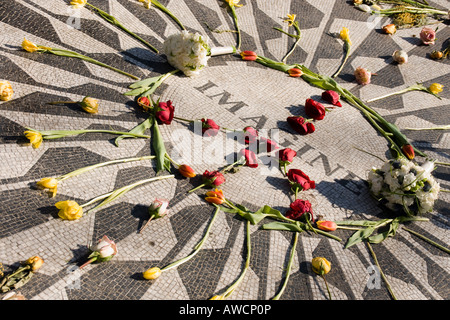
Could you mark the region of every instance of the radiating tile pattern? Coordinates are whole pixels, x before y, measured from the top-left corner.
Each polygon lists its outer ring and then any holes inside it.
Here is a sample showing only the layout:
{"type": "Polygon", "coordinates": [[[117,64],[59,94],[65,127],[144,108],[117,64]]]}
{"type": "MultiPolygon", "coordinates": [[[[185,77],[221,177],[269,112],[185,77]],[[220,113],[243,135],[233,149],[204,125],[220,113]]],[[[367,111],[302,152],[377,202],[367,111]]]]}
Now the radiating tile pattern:
{"type": "MultiPolygon", "coordinates": [[[[165,273],[156,282],[142,279],[142,272],[152,266],[162,267],[191,253],[210,223],[215,208],[203,201],[204,188],[193,193],[186,192],[201,183],[200,177],[185,179],[175,172],[174,178],[139,186],[114,202],[75,221],[58,220],[54,203],[71,198],[82,204],[97,196],[140,180],[156,176],[154,163],[148,160],[107,166],[64,181],[53,199],[35,188],[35,182],[43,177],[60,175],[85,166],[111,160],[151,154],[150,142],[142,139],[124,139],[117,148],[110,134],[90,134],[44,142],[39,149],[31,149],[23,135],[24,128],[51,129],[107,128],[128,131],[147,117],[131,98],[123,95],[133,81],[109,70],[78,60],[21,51],[20,44],[24,37],[38,44],[80,52],[143,78],[155,76],[171,70],[163,54],[155,54],[140,43],[85,8],[74,12],[66,0],[2,0],[0,6],[0,75],[12,83],[15,93],[13,100],[0,103],[0,200],[0,260],[8,271],[30,256],[39,254],[47,263],[21,291],[29,299],[203,300],[224,292],[240,275],[246,259],[246,222],[238,216],[220,212],[202,249],[188,262],[165,273]],[[117,242],[119,253],[112,261],[79,269],[88,254],[87,246],[105,235],[117,242]],[[166,217],[153,221],[141,234],[137,232],[148,219],[147,207],[156,198],[170,199],[170,212],[166,217]],[[55,100],[79,100],[88,95],[100,100],[100,112],[95,115],[86,114],[77,105],[46,105],[55,100]]],[[[291,115],[302,115],[305,100],[310,97],[320,99],[321,90],[312,87],[303,81],[240,59],[238,54],[211,58],[208,66],[198,77],[172,76],[155,92],[155,98],[174,101],[177,116],[190,119],[211,118],[224,127],[239,129],[253,125],[266,135],[274,134],[280,145],[299,151],[290,168],[300,168],[316,181],[317,188],[301,195],[313,203],[315,213],[330,219],[377,219],[387,215],[369,195],[365,178],[370,167],[380,165],[379,160],[353,148],[357,146],[381,157],[387,155],[388,146],[357,110],[345,103],[316,124],[317,132],[307,136],[297,136],[284,121],[291,115]]],[[[432,47],[419,45],[418,28],[399,30],[393,37],[380,33],[379,29],[388,19],[376,20],[353,8],[349,1],[323,0],[241,0],[244,6],[237,9],[242,33],[242,47],[279,61],[292,46],[293,40],[272,28],[277,27],[289,31],[283,20],[288,13],[296,13],[302,30],[302,41],[287,62],[301,62],[316,72],[332,74],[342,60],[342,41],[335,37],[342,27],[349,27],[353,41],[352,54],[337,81],[364,100],[399,90],[417,82],[443,84],[442,100],[418,91],[372,103],[372,107],[401,128],[447,125],[449,117],[450,61],[435,61],[427,58],[432,49],[440,49],[450,34],[450,28],[444,23],[438,24],[437,43],[432,47]],[[377,74],[370,85],[363,87],[355,83],[352,70],[361,65],[377,74]],[[411,61],[404,65],[393,64],[391,54],[397,49],[407,50],[411,61]]],[[[364,243],[344,250],[342,243],[318,235],[303,233],[299,238],[290,278],[282,300],[326,300],[328,296],[324,282],[312,272],[310,260],[320,255],[332,262],[332,270],[326,277],[335,300],[377,300],[390,299],[385,283],[374,277],[374,261],[364,243]]],[[[395,237],[373,247],[384,272],[399,299],[450,300],[450,268],[448,255],[400,228],[395,237]]],[[[293,242],[293,233],[263,230],[257,225],[251,227],[251,261],[244,280],[229,299],[270,300],[281,288],[293,242]]],[[[235,174],[229,174],[222,188],[229,199],[255,210],[266,204],[285,212],[292,199],[286,179],[276,167],[269,167],[274,153],[259,155],[260,166],[255,169],[245,167],[235,174]]],[[[215,138],[203,138],[194,132],[194,126],[175,120],[170,126],[160,126],[167,147],[175,160],[188,163],[199,173],[223,167],[243,145],[222,133],[215,138]]],[[[234,23],[222,0],[163,0],[164,4],[192,31],[207,35],[213,46],[235,45],[234,23]]],[[[93,0],[89,1],[112,15],[161,51],[164,39],[181,29],[169,18],[156,8],[146,9],[135,0],[93,0]]],[[[449,246],[449,195],[442,193],[429,222],[410,224],[411,228],[445,246],[449,246]]],[[[447,131],[405,131],[409,139],[439,162],[449,162],[449,135],[447,131]]],[[[448,168],[439,165],[434,175],[444,189],[450,189],[448,168]]],[[[344,240],[351,235],[351,231],[339,230],[334,233],[344,240]]],[[[433,5],[443,8],[445,1],[428,1],[433,5]]]]}

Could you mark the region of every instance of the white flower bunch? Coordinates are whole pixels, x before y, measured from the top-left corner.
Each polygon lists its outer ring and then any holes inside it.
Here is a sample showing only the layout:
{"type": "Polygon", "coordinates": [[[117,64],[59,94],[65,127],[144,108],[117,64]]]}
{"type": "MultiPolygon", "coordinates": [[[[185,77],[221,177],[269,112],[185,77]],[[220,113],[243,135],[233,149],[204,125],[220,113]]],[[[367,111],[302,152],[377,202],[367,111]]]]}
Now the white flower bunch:
{"type": "Polygon", "coordinates": [[[194,34],[184,30],[178,34],[174,34],[168,37],[164,43],[163,50],[170,64],[181,71],[187,76],[190,77],[198,75],[203,68],[206,67],[211,54],[211,49],[208,43],[208,39],[198,33],[194,34]]]}
{"type": "Polygon", "coordinates": [[[400,207],[408,214],[416,215],[425,213],[433,210],[434,201],[438,198],[440,187],[431,174],[434,168],[434,163],[429,161],[425,163],[421,166],[405,158],[401,158],[397,160],[391,160],[385,163],[380,169],[372,168],[368,175],[368,180],[371,192],[374,196],[382,201],[390,210],[397,211],[400,207]]]}

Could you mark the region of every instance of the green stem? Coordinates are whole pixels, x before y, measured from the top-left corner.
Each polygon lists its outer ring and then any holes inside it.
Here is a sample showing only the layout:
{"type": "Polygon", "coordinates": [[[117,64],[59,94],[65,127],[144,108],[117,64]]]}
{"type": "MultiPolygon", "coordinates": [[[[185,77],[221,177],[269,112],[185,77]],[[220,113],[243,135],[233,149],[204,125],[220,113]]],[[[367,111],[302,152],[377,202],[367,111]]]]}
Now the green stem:
{"type": "Polygon", "coordinates": [[[284,292],[288,282],[290,275],[292,267],[292,265],[296,251],[297,241],[298,243],[299,234],[297,231],[294,235],[294,242],[292,247],[290,256],[288,264],[286,270],[286,276],[283,284],[278,294],[273,297],[272,300],[279,300],[279,299],[284,292]]]}
{"type": "Polygon", "coordinates": [[[332,299],[332,298],[330,290],[328,284],[324,275],[321,275],[321,276],[324,281],[328,292],[329,298],[331,301],[332,299]]]}
{"type": "Polygon", "coordinates": [[[297,39],[292,47],[288,53],[283,57],[282,62],[285,64],[288,58],[294,51],[301,39],[301,31],[299,27],[298,26],[298,22],[295,22],[293,25],[297,32],[297,36],[294,38],[298,38],[297,39]]]}
{"type": "MultiPolygon", "coordinates": [[[[68,130],[40,131],[40,132],[43,136],[43,139],[48,139],[46,140],[60,138],[66,136],[70,136],[77,135],[85,133],[106,133],[118,135],[123,135],[144,138],[150,138],[150,136],[146,135],[128,132],[124,132],[111,130],[91,130],[88,129],[84,130],[68,130]]],[[[35,130],[33,131],[39,132],[35,130]]],[[[32,130],[34,129],[29,129],[32,130]]]]}
{"type": "Polygon", "coordinates": [[[332,76],[334,78],[338,76],[344,67],[350,55],[350,44],[346,41],[344,42],[345,52],[346,50],[345,56],[339,68],[338,69],[332,76]]]}
{"type": "Polygon", "coordinates": [[[214,213],[210,223],[205,232],[204,236],[198,244],[194,247],[194,251],[189,255],[168,265],[161,269],[161,272],[169,270],[178,266],[188,261],[194,257],[201,249],[203,245],[207,240],[212,226],[217,216],[220,209],[216,204],[216,209],[214,213]]]}
{"type": "Polygon", "coordinates": [[[167,8],[157,1],[155,0],[151,0],[152,4],[153,4],[162,11],[168,15],[179,25],[182,30],[186,30],[186,29],[183,25],[167,8]]]}
{"type": "Polygon", "coordinates": [[[172,159],[167,153],[165,153],[165,157],[173,164],[177,167],[181,166],[179,165],[181,164],[179,164],[172,159]]]}
{"type": "Polygon", "coordinates": [[[243,270],[240,276],[235,283],[228,288],[222,296],[225,298],[229,297],[244,278],[250,264],[251,251],[251,247],[250,226],[250,221],[247,220],[246,227],[246,241],[247,255],[245,265],[243,270]]]}
{"type": "Polygon", "coordinates": [[[176,119],[182,121],[191,123],[196,121],[193,120],[187,119],[175,116],[174,115],[173,119],[176,119]]]}
{"type": "Polygon", "coordinates": [[[236,27],[237,35],[237,45],[236,50],[238,51],[240,50],[241,42],[241,35],[236,12],[235,7],[233,4],[229,4],[229,6],[231,10],[234,21],[235,27],[236,27]]]}
{"type": "Polygon", "coordinates": [[[379,265],[377,258],[374,251],[373,251],[372,247],[368,241],[365,241],[366,244],[373,258],[375,263],[377,266],[382,277],[385,282],[389,292],[391,296],[394,300],[398,300],[397,299],[389,283],[380,266],[379,265]]]}
{"type": "Polygon", "coordinates": [[[194,192],[195,191],[207,185],[204,183],[188,191],[188,193],[194,192]]]}
{"type": "Polygon", "coordinates": [[[403,226],[402,228],[410,233],[415,235],[423,240],[444,251],[445,252],[450,254],[450,249],[447,248],[438,244],[430,239],[414,231],[403,226]]]}

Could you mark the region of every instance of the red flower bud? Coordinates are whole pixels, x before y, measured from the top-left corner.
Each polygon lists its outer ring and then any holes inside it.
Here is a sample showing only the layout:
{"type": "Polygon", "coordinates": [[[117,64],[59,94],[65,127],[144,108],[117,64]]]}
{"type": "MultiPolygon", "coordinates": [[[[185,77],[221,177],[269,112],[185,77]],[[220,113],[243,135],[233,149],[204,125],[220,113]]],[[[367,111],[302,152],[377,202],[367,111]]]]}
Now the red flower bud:
{"type": "Polygon", "coordinates": [[[288,72],[289,76],[294,77],[301,77],[303,74],[302,70],[301,70],[298,68],[292,68],[288,70],[288,72]]]}
{"type": "Polygon", "coordinates": [[[150,100],[146,97],[139,97],[137,100],[138,105],[143,108],[144,111],[148,111],[148,110],[150,106],[150,100]]]}
{"type": "Polygon", "coordinates": [[[304,172],[298,169],[290,169],[287,174],[289,182],[291,183],[293,189],[294,188],[300,188],[300,191],[305,191],[309,189],[315,189],[315,181],[311,180],[304,172]]]}
{"type": "Polygon", "coordinates": [[[301,117],[289,117],[288,116],[287,121],[293,130],[294,130],[301,135],[306,135],[310,133],[313,133],[315,130],[314,124],[310,122],[306,122],[304,118],[300,116],[301,117]]]}
{"type": "Polygon", "coordinates": [[[296,199],[293,203],[290,204],[290,210],[286,212],[286,217],[293,220],[298,220],[306,213],[310,213],[311,217],[309,218],[313,219],[312,207],[311,203],[307,200],[296,199]]]}
{"type": "Polygon", "coordinates": [[[195,171],[189,166],[184,164],[182,165],[180,165],[178,169],[179,169],[180,174],[187,178],[192,178],[196,176],[196,175],[195,171]]]}
{"type": "Polygon", "coordinates": [[[240,155],[244,156],[246,161],[245,165],[249,167],[254,168],[258,167],[258,163],[257,158],[254,152],[250,150],[246,149],[242,149],[240,152],[240,155]]]}
{"type": "Polygon", "coordinates": [[[320,220],[316,222],[318,228],[325,231],[334,231],[337,229],[337,225],[335,222],[331,221],[326,221],[320,220]]]}
{"type": "Polygon", "coordinates": [[[202,176],[203,182],[209,186],[211,187],[216,186],[218,186],[225,182],[225,178],[222,173],[221,173],[218,171],[214,171],[210,172],[207,170],[206,169],[202,176]]]}
{"type": "Polygon", "coordinates": [[[202,121],[202,134],[207,136],[209,137],[216,136],[220,129],[220,125],[219,127],[212,119],[206,119],[204,118],[200,121],[202,121]]]}
{"type": "Polygon", "coordinates": [[[324,106],[318,102],[312,99],[307,99],[305,105],[305,111],[307,115],[315,120],[321,120],[325,117],[326,111],[324,106]]]}
{"type": "Polygon", "coordinates": [[[163,124],[170,125],[173,119],[174,115],[174,107],[171,101],[170,100],[166,102],[160,102],[158,106],[158,110],[156,110],[155,114],[155,118],[157,119],[159,123],[163,124]]]}
{"type": "Polygon", "coordinates": [[[255,143],[258,138],[259,133],[258,132],[257,130],[252,127],[248,126],[243,129],[244,133],[244,139],[246,144],[251,144],[255,143]]]}
{"type": "Polygon", "coordinates": [[[280,150],[278,153],[280,164],[284,165],[285,163],[288,164],[292,163],[294,158],[297,154],[297,152],[289,148],[287,148],[280,150]]]}
{"type": "Polygon", "coordinates": [[[411,144],[406,144],[402,146],[402,150],[403,152],[409,160],[410,160],[414,159],[415,155],[414,149],[411,144]]]}
{"type": "Polygon", "coordinates": [[[340,97],[338,93],[332,90],[327,90],[322,93],[322,99],[331,104],[340,107],[342,107],[342,105],[339,100],[340,100],[340,97]]]}
{"type": "Polygon", "coordinates": [[[260,143],[258,147],[260,148],[261,145],[264,144],[266,145],[266,151],[269,152],[270,152],[279,148],[278,144],[275,142],[271,140],[264,137],[261,137],[260,139],[260,143]]]}
{"type": "Polygon", "coordinates": [[[252,51],[244,51],[240,53],[240,54],[243,60],[251,61],[255,61],[257,58],[258,57],[256,53],[252,51]]]}

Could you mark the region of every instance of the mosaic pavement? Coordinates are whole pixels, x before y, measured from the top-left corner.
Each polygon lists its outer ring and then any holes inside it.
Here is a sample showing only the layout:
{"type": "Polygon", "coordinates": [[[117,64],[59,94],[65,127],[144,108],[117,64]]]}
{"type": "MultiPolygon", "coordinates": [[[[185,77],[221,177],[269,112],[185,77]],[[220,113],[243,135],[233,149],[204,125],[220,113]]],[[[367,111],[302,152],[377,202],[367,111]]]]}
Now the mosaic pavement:
{"type": "MultiPolygon", "coordinates": [[[[203,199],[205,189],[186,193],[200,183],[200,177],[185,179],[175,172],[175,178],[152,183],[136,188],[114,202],[74,222],[57,219],[54,203],[70,199],[81,203],[130,183],[156,175],[153,162],[145,161],[112,165],[63,181],[55,198],[35,188],[35,182],[44,177],[61,175],[82,167],[110,160],[150,154],[150,141],[145,139],[124,139],[117,148],[109,134],[83,135],[44,142],[39,149],[31,149],[22,135],[25,127],[47,130],[111,128],[127,132],[146,118],[132,98],[123,95],[133,81],[126,77],[84,61],[45,54],[30,54],[20,49],[24,37],[35,43],[79,52],[127,71],[143,79],[171,71],[163,55],[154,54],[140,43],[85,8],[76,13],[62,0],[2,0],[0,4],[0,75],[12,83],[15,91],[14,99],[0,104],[0,200],[0,260],[8,271],[30,256],[38,255],[45,260],[44,266],[20,291],[27,299],[42,300],[140,300],[204,300],[222,292],[239,277],[246,256],[244,219],[221,211],[211,230],[207,243],[194,259],[165,273],[155,281],[142,280],[141,273],[151,266],[164,266],[189,254],[202,237],[214,211],[203,199]],[[78,268],[88,254],[87,244],[104,236],[116,241],[119,253],[110,262],[78,268]],[[156,198],[170,199],[170,212],[166,217],[151,222],[142,234],[137,232],[148,218],[147,207],[156,198]],[[88,114],[74,105],[49,105],[45,103],[57,100],[80,100],[87,95],[100,100],[99,114],[88,114]],[[81,19],[79,29],[70,28],[75,13],[81,19]]],[[[307,97],[319,98],[322,91],[301,80],[241,59],[236,54],[211,58],[208,66],[197,78],[173,75],[155,93],[156,98],[174,101],[176,116],[191,119],[210,118],[227,128],[255,127],[268,133],[277,128],[279,144],[299,152],[290,168],[303,169],[317,184],[316,189],[301,195],[313,203],[315,212],[330,220],[382,218],[387,215],[370,196],[365,179],[370,167],[380,165],[380,160],[353,148],[359,146],[381,157],[387,155],[388,144],[363,118],[359,111],[345,103],[316,124],[316,133],[306,136],[296,135],[285,122],[287,116],[301,114],[307,97]]],[[[297,13],[303,38],[288,62],[298,62],[321,74],[332,74],[339,66],[342,56],[342,43],[335,35],[345,26],[351,30],[352,54],[337,82],[364,100],[401,89],[417,82],[443,84],[442,100],[421,92],[413,92],[372,103],[374,109],[401,128],[448,125],[450,93],[450,60],[436,61],[427,58],[431,47],[421,46],[417,37],[420,29],[403,29],[390,37],[378,31],[389,19],[374,20],[352,7],[350,1],[330,0],[243,0],[238,12],[243,48],[279,61],[290,48],[293,41],[272,27],[287,28],[283,20],[287,13],[297,13]],[[363,87],[354,82],[353,69],[362,65],[377,74],[370,85],[363,87]],[[392,63],[391,55],[397,48],[409,52],[409,63],[400,66],[392,63]]],[[[311,257],[324,256],[333,264],[327,279],[335,300],[380,300],[391,299],[383,281],[375,288],[368,285],[374,262],[366,246],[361,243],[345,250],[342,243],[319,235],[302,233],[297,247],[291,276],[282,300],[328,300],[324,282],[311,271],[311,257]]],[[[450,261],[448,255],[418,238],[400,229],[395,237],[373,247],[383,271],[399,299],[450,300],[450,261]]],[[[293,241],[293,233],[263,230],[256,225],[251,227],[252,252],[249,271],[229,300],[269,300],[278,292],[285,275],[284,271],[293,241]]],[[[256,210],[266,204],[285,212],[293,198],[286,180],[278,169],[268,167],[270,155],[261,155],[258,169],[245,167],[235,174],[229,174],[222,188],[228,199],[256,210]]],[[[185,122],[175,121],[169,126],[159,126],[170,154],[180,162],[188,163],[199,173],[226,165],[226,157],[242,148],[223,134],[211,139],[199,137],[185,122]]],[[[235,33],[210,31],[234,29],[233,20],[220,0],[163,0],[164,4],[191,30],[207,35],[213,46],[235,45],[235,33]]],[[[159,49],[168,36],[179,31],[178,26],[159,10],[145,8],[136,0],[89,0],[93,4],[108,12],[159,49]]],[[[409,224],[411,228],[445,246],[449,245],[449,195],[442,192],[428,223],[409,224]]],[[[448,131],[405,131],[406,136],[418,147],[439,161],[449,162],[450,137],[448,131]]],[[[442,188],[450,189],[449,168],[438,166],[435,176],[442,188]]],[[[450,34],[450,27],[440,22],[434,49],[440,49],[450,34]]],[[[339,230],[333,233],[345,240],[352,234],[350,230],[339,230]]],[[[437,0],[429,3],[440,8],[448,8],[449,1],[437,0]]]]}

